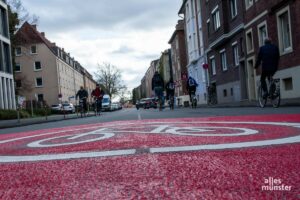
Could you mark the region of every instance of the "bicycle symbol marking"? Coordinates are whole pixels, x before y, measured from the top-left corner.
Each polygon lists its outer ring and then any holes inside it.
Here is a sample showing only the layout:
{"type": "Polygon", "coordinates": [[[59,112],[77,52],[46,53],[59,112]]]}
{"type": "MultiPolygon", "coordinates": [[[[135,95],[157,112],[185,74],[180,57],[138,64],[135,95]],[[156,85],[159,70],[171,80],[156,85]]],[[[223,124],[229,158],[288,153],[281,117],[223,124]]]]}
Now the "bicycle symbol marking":
{"type": "MultiPolygon", "coordinates": [[[[259,122],[203,122],[153,122],[134,124],[136,123],[121,123],[112,125],[100,126],[91,126],[87,128],[68,129],[64,131],[58,131],[50,133],[46,133],[17,138],[0,141],[0,145],[17,141],[26,141],[26,146],[31,149],[38,148],[44,148],[59,147],[71,145],[78,145],[111,139],[119,134],[133,133],[136,134],[159,134],[163,136],[168,134],[177,137],[238,137],[259,134],[260,131],[244,127],[248,125],[251,126],[263,125],[272,126],[276,126],[295,129],[296,135],[289,137],[256,141],[242,142],[235,142],[220,144],[205,144],[181,146],[148,147],[148,152],[153,153],[187,152],[191,151],[212,150],[217,150],[234,149],[265,146],[300,143],[300,137],[299,133],[300,123],[259,122]],[[244,128],[235,127],[242,124],[244,128]],[[73,131],[78,131],[72,134],[67,134],[73,131]],[[44,138],[36,140],[37,137],[44,137],[44,138]],[[56,136],[61,133],[66,135],[56,136]]],[[[26,155],[12,156],[0,155],[0,163],[17,162],[39,161],[62,160],[69,159],[90,158],[133,155],[137,153],[137,148],[124,149],[100,151],[80,152],[65,152],[57,154],[48,154],[26,155]]]]}

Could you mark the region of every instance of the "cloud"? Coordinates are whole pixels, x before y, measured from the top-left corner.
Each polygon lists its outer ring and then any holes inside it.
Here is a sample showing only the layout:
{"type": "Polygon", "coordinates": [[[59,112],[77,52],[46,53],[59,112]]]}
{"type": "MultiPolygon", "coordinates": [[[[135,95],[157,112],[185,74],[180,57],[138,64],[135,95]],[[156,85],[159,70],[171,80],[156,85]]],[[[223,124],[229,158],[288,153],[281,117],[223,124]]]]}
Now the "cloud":
{"type": "Polygon", "coordinates": [[[98,63],[108,62],[113,64],[123,71],[123,78],[129,88],[135,87],[139,85],[142,78],[150,65],[151,61],[159,58],[161,52],[170,47],[168,42],[175,28],[178,18],[177,14],[183,0],[84,0],[53,0],[49,1],[33,0],[23,0],[24,7],[32,14],[36,14],[39,18],[38,30],[46,33],[46,37],[52,42],[56,42],[58,46],[62,47],[74,57],[92,74],[96,72],[98,63]]]}
{"type": "Polygon", "coordinates": [[[123,45],[118,48],[118,49],[111,52],[113,54],[126,54],[134,52],[134,49],[131,48],[125,45],[123,45]]]}

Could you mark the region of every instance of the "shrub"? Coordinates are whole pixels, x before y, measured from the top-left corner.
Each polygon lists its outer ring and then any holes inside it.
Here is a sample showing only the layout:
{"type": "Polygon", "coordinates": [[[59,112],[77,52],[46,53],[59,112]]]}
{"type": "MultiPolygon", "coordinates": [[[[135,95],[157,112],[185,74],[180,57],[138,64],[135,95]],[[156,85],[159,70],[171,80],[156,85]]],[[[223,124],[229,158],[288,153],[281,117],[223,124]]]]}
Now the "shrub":
{"type": "MultiPolygon", "coordinates": [[[[4,120],[17,119],[18,115],[17,117],[17,111],[15,110],[0,110],[0,120],[4,120]]],[[[20,117],[22,118],[26,118],[30,117],[30,115],[27,111],[23,110],[21,110],[20,113],[20,117]]]]}

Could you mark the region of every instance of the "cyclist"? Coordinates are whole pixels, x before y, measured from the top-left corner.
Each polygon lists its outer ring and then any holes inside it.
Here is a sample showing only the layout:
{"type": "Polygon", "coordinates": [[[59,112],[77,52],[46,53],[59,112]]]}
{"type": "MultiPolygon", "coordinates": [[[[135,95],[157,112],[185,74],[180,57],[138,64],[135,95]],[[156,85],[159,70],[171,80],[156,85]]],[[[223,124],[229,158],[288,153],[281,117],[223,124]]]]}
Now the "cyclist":
{"type": "Polygon", "coordinates": [[[87,110],[87,104],[88,92],[83,88],[85,87],[81,86],[79,91],[77,92],[76,96],[76,100],[77,100],[79,96],[80,101],[81,99],[83,103],[83,108],[85,113],[87,110]]]}
{"type": "Polygon", "coordinates": [[[198,86],[198,85],[195,79],[190,76],[189,77],[187,81],[187,89],[189,93],[190,99],[191,104],[192,102],[193,101],[192,96],[195,96],[196,90],[196,89],[198,86]]]}
{"type": "Polygon", "coordinates": [[[102,100],[105,93],[104,92],[101,88],[99,84],[96,84],[96,89],[93,90],[91,94],[92,98],[94,98],[95,102],[95,109],[97,114],[100,115],[100,114],[102,107],[102,100]]]}
{"type": "MultiPolygon", "coordinates": [[[[173,80],[173,78],[170,78],[169,82],[166,84],[166,90],[167,96],[167,100],[169,100],[170,104],[170,105],[174,105],[174,100],[175,90],[175,84],[173,80]],[[173,102],[171,102],[172,100],[173,102]]],[[[173,106],[172,107],[173,109],[173,106]]]]}
{"type": "Polygon", "coordinates": [[[152,79],[152,90],[154,90],[156,96],[159,98],[161,106],[160,104],[160,110],[162,109],[162,105],[164,105],[164,99],[163,94],[164,86],[164,82],[162,78],[158,72],[159,71],[156,71],[152,79]]]}
{"type": "Polygon", "coordinates": [[[272,44],[271,39],[267,38],[265,40],[265,45],[260,48],[256,63],[255,65],[255,69],[257,69],[261,63],[262,67],[262,71],[261,76],[260,82],[261,80],[261,86],[263,90],[263,98],[267,98],[268,94],[268,91],[266,82],[266,78],[271,79],[276,72],[278,68],[279,60],[280,56],[278,47],[276,45],[272,44]]]}

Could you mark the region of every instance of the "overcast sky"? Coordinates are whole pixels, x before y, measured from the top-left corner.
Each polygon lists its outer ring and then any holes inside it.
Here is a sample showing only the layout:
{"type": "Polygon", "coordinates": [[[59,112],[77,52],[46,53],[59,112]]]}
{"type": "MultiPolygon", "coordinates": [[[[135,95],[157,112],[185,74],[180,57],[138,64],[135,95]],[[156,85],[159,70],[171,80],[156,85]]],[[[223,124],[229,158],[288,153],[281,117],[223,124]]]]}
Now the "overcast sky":
{"type": "Polygon", "coordinates": [[[39,16],[38,31],[46,33],[46,37],[51,41],[64,48],[68,52],[88,70],[93,74],[96,71],[97,63],[109,62],[123,71],[123,79],[130,90],[139,85],[141,79],[150,65],[151,61],[160,57],[161,52],[170,47],[168,41],[175,29],[175,26],[179,18],[177,14],[183,0],[76,0],[22,0],[24,6],[30,13],[39,16]]]}

